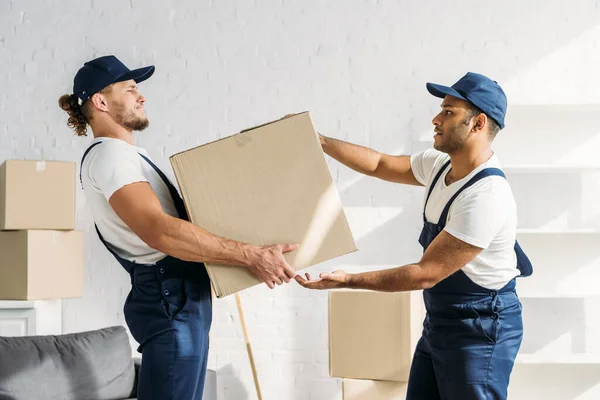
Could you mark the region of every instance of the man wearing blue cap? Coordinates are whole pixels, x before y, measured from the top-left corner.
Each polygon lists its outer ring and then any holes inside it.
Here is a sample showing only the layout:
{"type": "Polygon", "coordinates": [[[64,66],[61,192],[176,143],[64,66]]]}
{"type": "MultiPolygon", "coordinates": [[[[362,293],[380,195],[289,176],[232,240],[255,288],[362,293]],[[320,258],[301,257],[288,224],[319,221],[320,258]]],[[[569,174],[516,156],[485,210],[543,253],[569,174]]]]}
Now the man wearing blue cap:
{"type": "Polygon", "coordinates": [[[144,109],[145,99],[137,89],[137,84],[149,78],[154,72],[154,66],[130,70],[114,56],[105,56],[87,62],[75,75],[73,94],[61,96],[59,106],[69,114],[68,124],[80,136],[85,136],[89,124],[95,137],[84,154],[81,163],[80,177],[87,201],[93,215],[100,240],[131,276],[132,287],[124,306],[125,320],[134,338],[138,341],[142,359],[137,396],[141,400],[202,400],[208,350],[208,335],[212,319],[210,282],[203,262],[245,266],[271,287],[291,281],[295,273],[285,260],[282,253],[294,250],[297,245],[277,245],[258,247],[218,237],[189,222],[184,204],[177,190],[161,170],[154,164],[145,150],[134,145],[132,132],[144,130],[149,125],[144,109]]]}
{"type": "Polygon", "coordinates": [[[504,92],[496,82],[482,75],[469,72],[451,87],[427,83],[428,92],[443,99],[440,113],[434,117],[434,149],[410,156],[391,156],[345,142],[321,136],[321,144],[326,153],[356,171],[392,182],[425,186],[424,226],[419,239],[424,251],[421,261],[393,269],[347,275],[343,270],[321,275],[319,279],[295,277],[300,284],[311,289],[351,288],[393,292],[423,289],[424,299],[427,312],[421,338],[417,345],[410,373],[407,396],[409,400],[434,400],[505,399],[511,371],[522,340],[521,305],[515,290],[515,277],[531,275],[533,267],[516,241],[517,212],[513,195],[491,146],[493,139],[504,124],[507,102],[504,92]]]}

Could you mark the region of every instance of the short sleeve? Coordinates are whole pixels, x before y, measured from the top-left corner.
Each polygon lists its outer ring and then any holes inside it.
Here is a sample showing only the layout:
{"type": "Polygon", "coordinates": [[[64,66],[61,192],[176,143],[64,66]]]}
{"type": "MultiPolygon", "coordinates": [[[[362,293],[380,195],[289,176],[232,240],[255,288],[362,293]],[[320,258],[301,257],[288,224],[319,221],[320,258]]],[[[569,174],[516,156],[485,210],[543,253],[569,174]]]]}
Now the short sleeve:
{"type": "Polygon", "coordinates": [[[505,202],[496,194],[492,192],[476,192],[465,196],[459,196],[452,206],[449,219],[444,229],[451,235],[464,242],[483,249],[487,248],[495,237],[508,221],[508,210],[505,202]]]}
{"type": "Polygon", "coordinates": [[[432,175],[441,165],[441,163],[449,157],[445,154],[433,149],[429,149],[422,152],[411,155],[410,161],[411,165],[411,169],[415,178],[425,187],[432,177],[432,175]]]}
{"type": "Polygon", "coordinates": [[[127,145],[112,141],[106,141],[97,146],[97,150],[92,152],[89,156],[89,173],[91,184],[109,200],[114,193],[123,187],[130,184],[138,182],[148,182],[143,172],[142,163],[142,159],[135,149],[127,147],[127,145]]]}

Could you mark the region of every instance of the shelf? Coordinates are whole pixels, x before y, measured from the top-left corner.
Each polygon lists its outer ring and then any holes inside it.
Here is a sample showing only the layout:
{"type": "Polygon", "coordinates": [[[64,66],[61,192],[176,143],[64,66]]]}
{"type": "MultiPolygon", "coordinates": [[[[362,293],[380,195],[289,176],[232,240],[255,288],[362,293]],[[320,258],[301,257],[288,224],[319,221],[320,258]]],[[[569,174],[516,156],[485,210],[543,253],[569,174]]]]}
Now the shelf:
{"type": "Polygon", "coordinates": [[[517,293],[520,299],[588,299],[596,297],[600,297],[600,294],[596,293],[579,293],[577,294],[569,293],[563,294],[546,292],[548,293],[534,293],[536,292],[529,293],[525,290],[519,289],[519,279],[528,279],[526,278],[517,278],[517,293]]]}
{"type": "Polygon", "coordinates": [[[600,172],[600,166],[596,166],[592,165],[588,166],[584,165],[564,166],[556,165],[521,165],[509,164],[502,167],[503,171],[507,174],[524,174],[537,173],[541,174],[556,173],[567,174],[596,172],[600,172]]]}
{"type": "Polygon", "coordinates": [[[586,234],[600,234],[600,229],[556,229],[534,228],[526,228],[524,229],[517,229],[517,235],[563,235],[586,234]]]}
{"type": "Polygon", "coordinates": [[[580,299],[600,296],[600,289],[596,284],[600,276],[600,254],[598,250],[598,245],[600,230],[594,229],[567,229],[563,230],[555,229],[519,229],[517,234],[517,238],[521,246],[532,262],[534,269],[534,275],[530,278],[517,279],[517,293],[523,298],[580,299]]]}
{"type": "Polygon", "coordinates": [[[35,308],[35,305],[33,301],[27,300],[19,301],[21,300],[0,300],[0,309],[30,309],[35,308]]]}
{"type": "Polygon", "coordinates": [[[551,355],[553,356],[545,355],[521,354],[516,357],[515,364],[600,364],[600,355],[573,354],[571,355],[551,355]]]}
{"type": "Polygon", "coordinates": [[[574,114],[578,116],[583,113],[590,113],[589,117],[600,114],[600,103],[583,103],[585,104],[574,103],[511,103],[510,107],[511,109],[511,114],[517,114],[521,111],[527,117],[531,115],[532,112],[537,111],[546,114],[550,111],[554,114],[558,113],[567,114],[574,114]]]}
{"type": "MultiPolygon", "coordinates": [[[[600,165],[586,165],[578,164],[578,160],[585,159],[590,155],[581,155],[585,158],[572,158],[568,161],[560,161],[558,155],[552,160],[557,160],[556,163],[547,164],[540,160],[529,163],[525,160],[512,159],[513,161],[507,161],[503,154],[510,154],[510,149],[504,149],[504,152],[495,150],[499,157],[504,172],[511,175],[524,174],[572,174],[600,172],[600,165]]],[[[411,153],[415,154],[422,151],[433,148],[433,140],[424,140],[422,139],[411,142],[411,153]]],[[[593,147],[594,143],[589,145],[593,147]]]]}

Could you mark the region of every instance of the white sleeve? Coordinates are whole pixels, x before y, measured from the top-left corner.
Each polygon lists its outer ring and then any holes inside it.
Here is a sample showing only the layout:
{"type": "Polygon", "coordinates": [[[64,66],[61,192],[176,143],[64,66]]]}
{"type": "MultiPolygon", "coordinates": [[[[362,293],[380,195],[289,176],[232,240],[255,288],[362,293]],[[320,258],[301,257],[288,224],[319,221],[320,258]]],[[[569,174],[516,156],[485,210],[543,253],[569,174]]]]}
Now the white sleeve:
{"type": "Polygon", "coordinates": [[[90,180],[95,189],[102,193],[107,200],[118,190],[127,185],[138,182],[149,182],[143,173],[142,163],[143,161],[141,157],[134,149],[130,149],[121,144],[110,141],[106,141],[99,145],[96,151],[90,154],[89,167],[89,172],[90,180]]]}
{"type": "Polygon", "coordinates": [[[467,243],[480,248],[486,249],[500,230],[504,227],[508,220],[508,210],[505,202],[496,194],[492,192],[475,192],[470,194],[460,195],[455,201],[451,207],[450,214],[445,230],[450,234],[460,240],[467,243]]]}
{"type": "Polygon", "coordinates": [[[430,180],[432,175],[441,165],[441,161],[448,157],[445,154],[433,149],[429,149],[419,153],[411,155],[410,159],[411,169],[415,177],[422,185],[426,186],[430,180]]]}

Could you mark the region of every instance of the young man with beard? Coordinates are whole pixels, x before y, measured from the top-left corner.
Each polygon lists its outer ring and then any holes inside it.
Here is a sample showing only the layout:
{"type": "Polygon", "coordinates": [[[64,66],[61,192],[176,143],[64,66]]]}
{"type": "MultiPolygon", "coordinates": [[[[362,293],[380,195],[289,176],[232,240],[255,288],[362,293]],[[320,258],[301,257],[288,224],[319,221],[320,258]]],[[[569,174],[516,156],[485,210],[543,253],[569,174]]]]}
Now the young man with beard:
{"type": "Polygon", "coordinates": [[[149,78],[154,72],[154,65],[131,71],[114,56],[105,56],[86,62],[74,78],[73,94],[61,96],[59,106],[69,114],[68,125],[80,136],[86,136],[87,124],[91,127],[94,139],[82,157],[80,179],[101,240],[109,251],[131,276],[132,287],[124,306],[125,320],[134,338],[138,341],[142,359],[137,395],[140,400],[197,400],[202,398],[208,350],[208,334],[212,319],[210,283],[203,261],[246,267],[272,288],[292,279],[296,275],[282,254],[294,250],[297,245],[275,245],[259,247],[218,237],[189,222],[183,202],[176,188],[153,162],[145,150],[135,146],[132,133],[149,127],[144,108],[145,99],[137,88],[137,84],[149,78]]]}
{"type": "Polygon", "coordinates": [[[409,378],[407,400],[436,400],[505,399],[511,371],[522,340],[521,305],[515,290],[515,276],[532,274],[531,264],[516,242],[517,213],[512,191],[501,170],[501,165],[491,146],[494,136],[503,128],[507,102],[504,92],[497,83],[480,74],[468,73],[451,87],[427,83],[427,89],[433,95],[443,99],[440,113],[433,118],[435,148],[412,156],[391,156],[363,147],[321,136],[321,144],[326,153],[356,171],[388,181],[426,187],[424,211],[424,225],[419,241],[425,250],[421,260],[415,263],[392,269],[348,275],[343,270],[321,275],[319,279],[295,277],[300,284],[310,289],[350,288],[392,292],[424,289],[424,299],[427,312],[421,338],[417,345],[409,378]]]}

